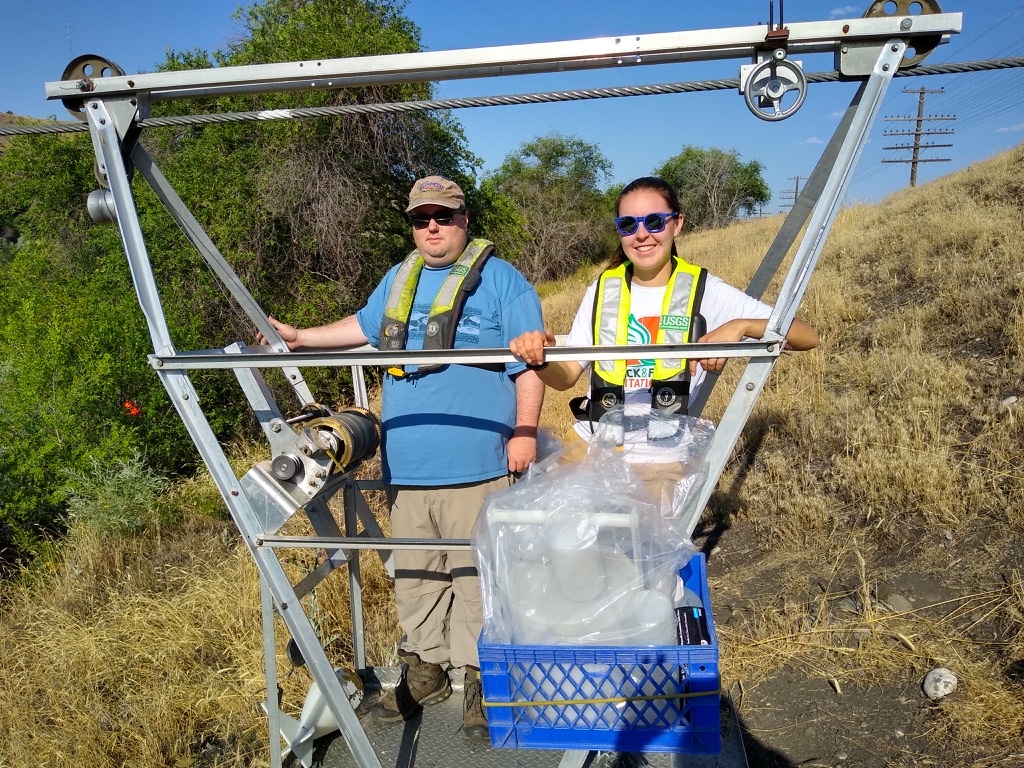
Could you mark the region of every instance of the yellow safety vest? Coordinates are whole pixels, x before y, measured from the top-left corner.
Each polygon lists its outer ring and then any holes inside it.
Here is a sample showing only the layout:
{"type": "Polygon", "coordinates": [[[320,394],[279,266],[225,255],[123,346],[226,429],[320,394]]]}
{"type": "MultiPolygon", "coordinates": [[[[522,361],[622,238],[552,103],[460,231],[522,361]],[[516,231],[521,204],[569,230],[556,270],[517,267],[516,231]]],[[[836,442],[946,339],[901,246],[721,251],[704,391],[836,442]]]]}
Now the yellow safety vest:
{"type": "MultiPolygon", "coordinates": [[[[494,243],[483,239],[473,239],[452,267],[432,305],[427,321],[423,345],[424,350],[453,349],[459,315],[467,295],[479,284],[481,270],[488,257],[494,252],[494,243]]],[[[417,286],[425,262],[417,249],[408,255],[399,268],[389,292],[379,333],[378,350],[393,351],[406,349],[408,337],[408,323],[417,286]]],[[[428,373],[442,366],[435,364],[419,365],[416,374],[428,373]]],[[[392,366],[387,372],[400,378],[406,375],[403,366],[392,366]]]]}
{"type": "MultiPolygon", "coordinates": [[[[707,273],[705,269],[690,264],[674,256],[674,266],[665,290],[658,331],[654,341],[658,344],[682,344],[694,341],[704,332],[693,335],[698,326],[699,310],[707,273]]],[[[628,343],[632,265],[625,263],[603,272],[598,281],[593,317],[595,345],[624,345],[628,343]]],[[[596,421],[609,409],[624,403],[624,386],[627,365],[626,360],[593,361],[590,398],[585,407],[574,400],[573,412],[578,418],[596,421]]],[[[652,385],[652,408],[668,413],[686,413],[689,394],[688,360],[684,358],[656,359],[652,385]]]]}

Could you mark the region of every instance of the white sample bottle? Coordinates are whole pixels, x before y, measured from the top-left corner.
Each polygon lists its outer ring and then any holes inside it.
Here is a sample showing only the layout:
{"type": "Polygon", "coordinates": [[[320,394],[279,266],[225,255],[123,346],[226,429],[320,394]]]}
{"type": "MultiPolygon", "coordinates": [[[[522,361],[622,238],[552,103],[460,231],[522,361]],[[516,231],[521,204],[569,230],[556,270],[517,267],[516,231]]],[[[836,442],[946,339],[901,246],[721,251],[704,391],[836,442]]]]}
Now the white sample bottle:
{"type": "Polygon", "coordinates": [[[571,600],[581,602],[593,600],[604,591],[604,572],[598,540],[598,526],[585,519],[573,519],[563,528],[555,533],[549,549],[549,553],[555,577],[563,595],[571,600]]]}
{"type": "Polygon", "coordinates": [[[629,644],[657,646],[676,645],[675,611],[672,600],[659,592],[651,590],[639,590],[631,597],[629,608],[629,618],[636,627],[635,633],[631,639],[629,644]]]}

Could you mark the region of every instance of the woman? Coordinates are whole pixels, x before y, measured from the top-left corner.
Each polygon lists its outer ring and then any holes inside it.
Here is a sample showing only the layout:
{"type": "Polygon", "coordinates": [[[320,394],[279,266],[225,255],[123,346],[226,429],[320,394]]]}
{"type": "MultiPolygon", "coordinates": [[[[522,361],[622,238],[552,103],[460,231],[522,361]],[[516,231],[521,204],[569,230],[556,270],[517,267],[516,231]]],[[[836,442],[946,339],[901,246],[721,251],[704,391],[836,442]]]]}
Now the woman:
{"type": "MultiPolygon", "coordinates": [[[[698,342],[721,343],[760,338],[764,333],[772,308],[678,257],[674,241],[684,225],[678,199],[671,185],[657,177],[642,177],[628,184],[617,199],[615,224],[620,240],[616,254],[598,280],[588,288],[568,336],[567,345],[679,343],[698,342]]],[[[578,361],[544,363],[544,348],[556,345],[552,332],[531,331],[512,340],[509,350],[537,369],[545,384],[560,391],[573,387],[586,369],[592,369],[589,397],[575,400],[572,407],[579,420],[577,430],[582,437],[589,437],[592,426],[610,406],[646,402],[661,412],[685,414],[706,373],[722,371],[726,358],[696,358],[687,360],[578,361]]],[[[786,349],[802,351],[818,346],[818,335],[811,326],[795,318],[786,337],[786,349]]]]}

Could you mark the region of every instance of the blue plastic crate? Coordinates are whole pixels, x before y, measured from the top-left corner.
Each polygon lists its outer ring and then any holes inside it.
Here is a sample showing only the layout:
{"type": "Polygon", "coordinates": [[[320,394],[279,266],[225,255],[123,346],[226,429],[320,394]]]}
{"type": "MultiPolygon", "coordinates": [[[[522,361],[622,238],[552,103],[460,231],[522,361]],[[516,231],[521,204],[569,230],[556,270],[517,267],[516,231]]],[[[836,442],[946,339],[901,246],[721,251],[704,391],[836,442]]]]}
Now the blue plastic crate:
{"type": "Polygon", "coordinates": [[[698,552],[680,572],[685,585],[700,595],[707,618],[710,645],[643,647],[605,646],[576,647],[485,644],[481,638],[479,650],[483,687],[491,742],[494,748],[520,748],[649,752],[714,753],[721,751],[718,645],[710,607],[704,555],[698,552]]]}

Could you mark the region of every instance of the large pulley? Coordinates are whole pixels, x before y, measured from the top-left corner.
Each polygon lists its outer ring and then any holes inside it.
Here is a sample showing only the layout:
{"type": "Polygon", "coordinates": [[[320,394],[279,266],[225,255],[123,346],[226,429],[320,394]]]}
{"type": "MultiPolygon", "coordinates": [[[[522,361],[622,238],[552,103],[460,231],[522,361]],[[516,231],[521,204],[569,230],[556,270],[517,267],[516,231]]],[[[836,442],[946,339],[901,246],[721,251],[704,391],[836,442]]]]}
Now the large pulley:
{"type": "Polygon", "coordinates": [[[102,57],[92,54],[84,54],[73,59],[66,67],[62,76],[62,81],[76,81],[76,87],[79,92],[78,96],[69,96],[60,100],[71,115],[79,120],[84,121],[85,117],[84,105],[89,93],[94,90],[94,83],[96,79],[105,77],[124,76],[125,72],[115,63],[102,57]]]}
{"type": "MultiPolygon", "coordinates": [[[[86,121],[85,106],[90,94],[95,88],[95,80],[103,77],[124,76],[125,72],[114,62],[93,54],[84,54],[73,59],[65,68],[62,75],[62,81],[75,81],[75,87],[79,95],[62,98],[62,103],[70,114],[79,121],[86,121]]],[[[94,175],[99,185],[103,188],[90,194],[88,204],[89,213],[96,223],[115,222],[117,217],[112,198],[107,190],[110,183],[98,159],[94,165],[94,175]]]]}
{"type": "MultiPolygon", "coordinates": [[[[904,23],[912,24],[912,15],[938,14],[943,13],[936,0],[874,0],[865,12],[862,18],[901,16],[909,17],[904,23]]],[[[925,59],[942,41],[942,35],[916,37],[908,41],[907,51],[901,63],[900,68],[916,65],[925,59]]]]}

